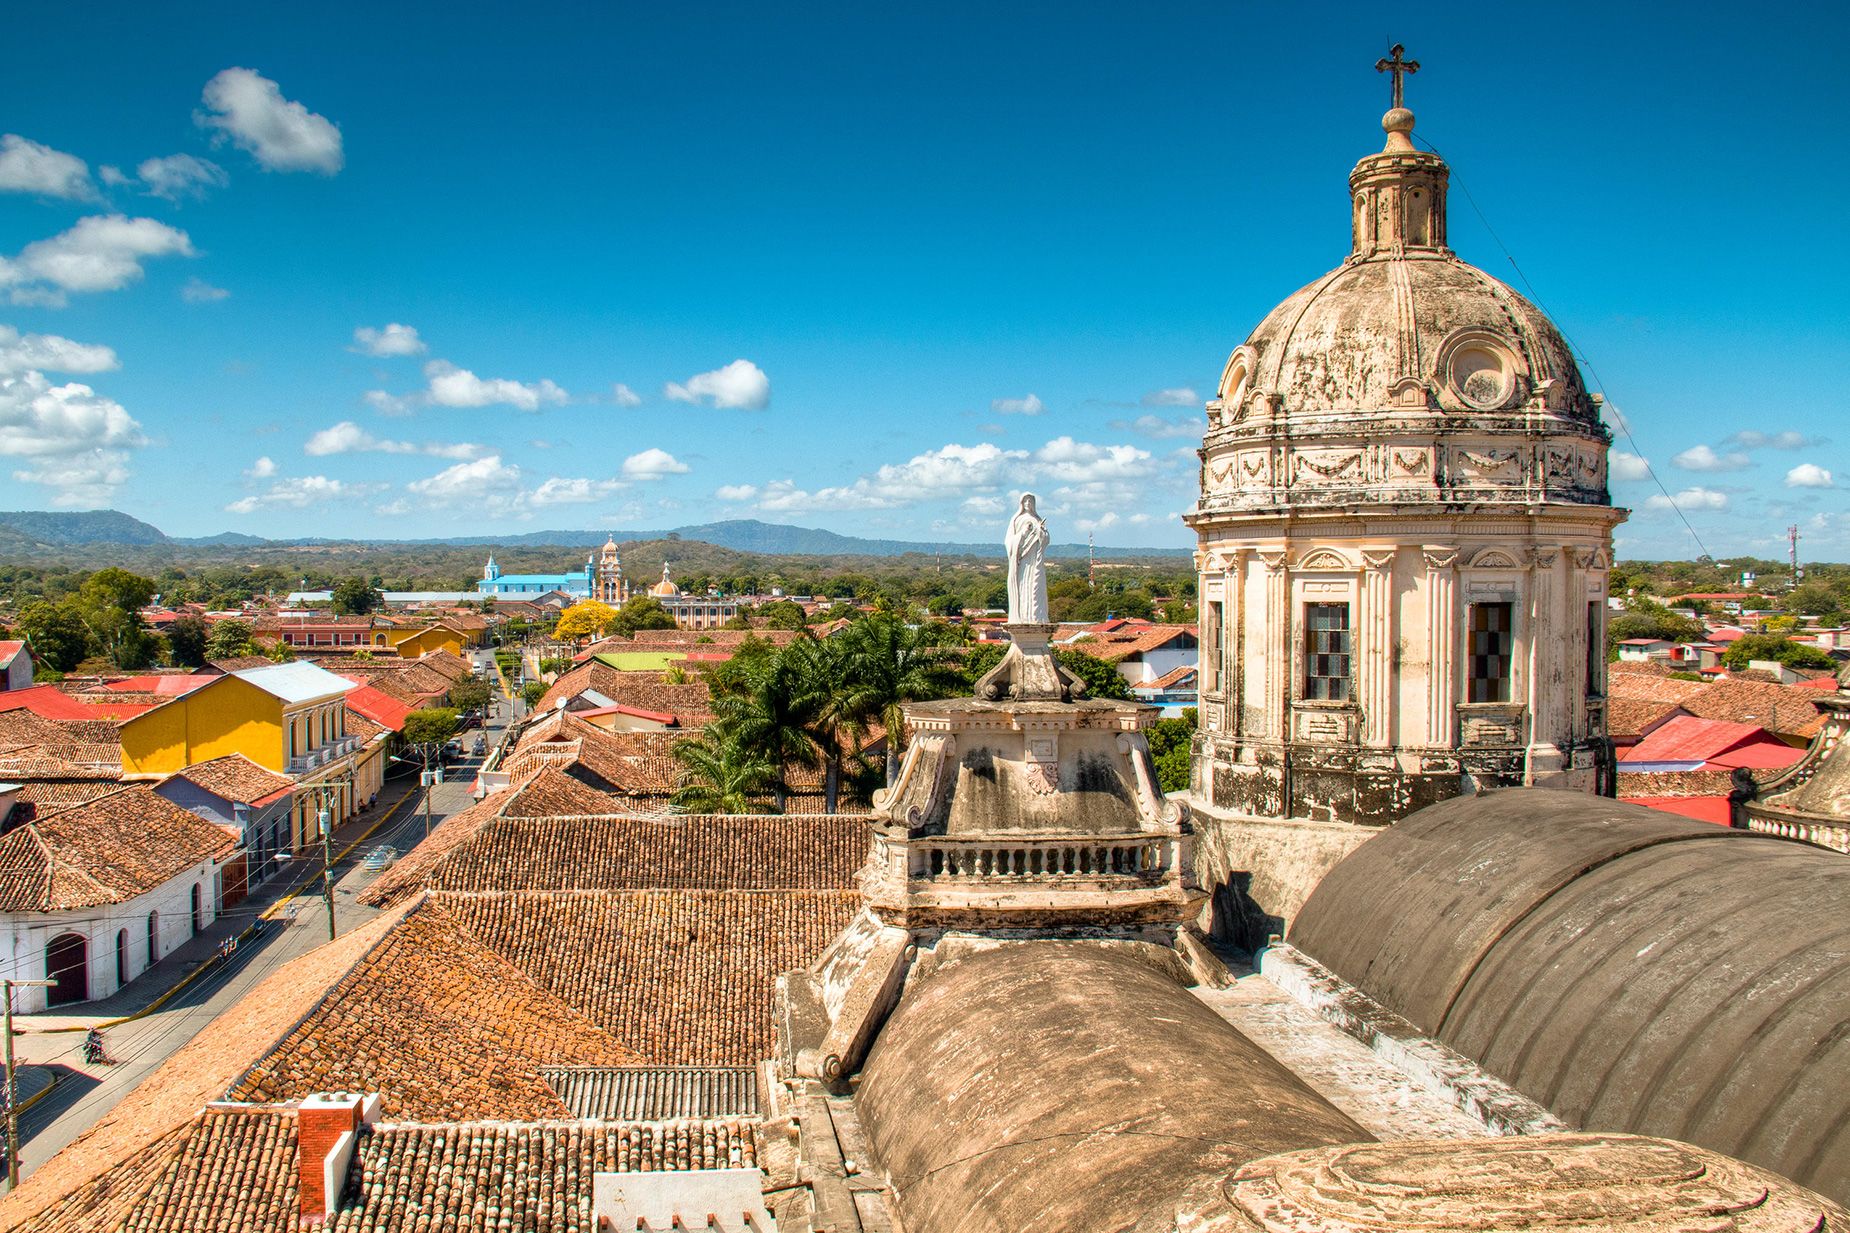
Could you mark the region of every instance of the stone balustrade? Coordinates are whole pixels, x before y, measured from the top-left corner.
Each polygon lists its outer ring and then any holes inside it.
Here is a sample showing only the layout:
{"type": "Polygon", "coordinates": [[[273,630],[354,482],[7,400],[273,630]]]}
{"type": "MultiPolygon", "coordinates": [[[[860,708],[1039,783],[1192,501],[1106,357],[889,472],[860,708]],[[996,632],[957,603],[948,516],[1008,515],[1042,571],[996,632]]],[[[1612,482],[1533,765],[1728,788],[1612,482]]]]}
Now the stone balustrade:
{"type": "Polygon", "coordinates": [[[916,880],[991,879],[1023,880],[1068,877],[1095,879],[1135,879],[1146,883],[1161,880],[1175,867],[1176,849],[1175,837],[1159,836],[1085,840],[1073,838],[1016,840],[931,838],[910,842],[910,876],[916,880]]]}
{"type": "Polygon", "coordinates": [[[1749,829],[1755,832],[1808,842],[1850,855],[1850,821],[1786,813],[1775,809],[1751,806],[1747,810],[1749,829]]]}

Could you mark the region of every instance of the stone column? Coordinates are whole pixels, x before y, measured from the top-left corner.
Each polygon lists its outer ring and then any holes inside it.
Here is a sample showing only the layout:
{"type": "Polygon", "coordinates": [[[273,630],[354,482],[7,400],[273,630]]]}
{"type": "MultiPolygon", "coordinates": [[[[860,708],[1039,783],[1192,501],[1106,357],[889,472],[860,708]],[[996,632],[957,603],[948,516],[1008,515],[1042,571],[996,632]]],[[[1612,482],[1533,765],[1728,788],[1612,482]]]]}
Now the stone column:
{"type": "Polygon", "coordinates": [[[1455,565],[1460,551],[1456,547],[1427,545],[1421,550],[1427,573],[1428,687],[1427,743],[1435,747],[1452,748],[1457,744],[1457,716],[1458,689],[1456,663],[1458,620],[1455,565]]]}
{"type": "Polygon", "coordinates": [[[1566,690],[1564,646],[1570,636],[1560,625],[1557,570],[1561,557],[1559,548],[1537,549],[1531,554],[1529,643],[1527,651],[1530,728],[1529,745],[1557,752],[1565,736],[1566,690]]]}
{"type": "Polygon", "coordinates": [[[1266,569],[1265,647],[1265,700],[1263,716],[1263,736],[1281,741],[1287,738],[1289,717],[1288,692],[1292,646],[1286,555],[1284,551],[1261,551],[1259,555],[1266,569]]]}
{"type": "Polygon", "coordinates": [[[1393,744],[1394,651],[1397,637],[1397,624],[1393,593],[1393,571],[1397,549],[1390,547],[1362,549],[1364,566],[1360,599],[1358,660],[1360,699],[1364,719],[1363,744],[1381,748],[1393,744]]]}

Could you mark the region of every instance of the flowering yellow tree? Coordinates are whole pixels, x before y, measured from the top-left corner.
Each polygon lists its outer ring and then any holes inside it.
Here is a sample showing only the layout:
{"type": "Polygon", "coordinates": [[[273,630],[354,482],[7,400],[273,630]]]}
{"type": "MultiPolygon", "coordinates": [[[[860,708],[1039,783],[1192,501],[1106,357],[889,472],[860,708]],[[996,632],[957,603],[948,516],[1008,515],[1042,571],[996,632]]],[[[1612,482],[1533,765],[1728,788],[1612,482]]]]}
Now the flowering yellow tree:
{"type": "Polygon", "coordinates": [[[617,613],[611,606],[596,600],[585,600],[571,606],[563,611],[553,632],[555,637],[562,640],[572,640],[601,633],[615,621],[617,613]]]}

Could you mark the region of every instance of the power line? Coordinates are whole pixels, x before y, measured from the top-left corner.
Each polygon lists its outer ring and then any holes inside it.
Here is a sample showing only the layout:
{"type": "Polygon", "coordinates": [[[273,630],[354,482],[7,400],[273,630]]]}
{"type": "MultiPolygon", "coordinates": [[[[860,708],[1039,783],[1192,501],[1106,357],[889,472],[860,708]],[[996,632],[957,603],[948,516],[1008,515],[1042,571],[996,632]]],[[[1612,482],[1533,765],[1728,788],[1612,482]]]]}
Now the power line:
{"type": "MultiPolygon", "coordinates": [[[[1611,407],[1628,444],[1664,497],[1667,505],[1676,513],[1704,558],[1713,558],[1681,507],[1660,478],[1633,434],[1628,418],[1606,393],[1604,383],[1584,349],[1561,327],[1559,320],[1549,311],[1527,276],[1473,197],[1463,180],[1454,170],[1451,178],[1465,198],[1535,304],[1555,325],[1577,360],[1598,386],[1607,406],[1611,407]]],[[[1443,160],[1443,154],[1428,140],[1418,136],[1420,143],[1443,160]]]]}

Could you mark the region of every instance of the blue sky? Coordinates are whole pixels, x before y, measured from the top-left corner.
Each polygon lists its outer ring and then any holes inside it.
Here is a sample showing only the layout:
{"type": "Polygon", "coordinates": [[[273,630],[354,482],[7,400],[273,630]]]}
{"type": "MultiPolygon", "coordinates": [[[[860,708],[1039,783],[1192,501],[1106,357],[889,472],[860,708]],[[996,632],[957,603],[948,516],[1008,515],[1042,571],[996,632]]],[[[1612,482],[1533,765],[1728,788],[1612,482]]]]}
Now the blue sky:
{"type": "Polygon", "coordinates": [[[1778,552],[1793,521],[1817,557],[1850,558],[1846,179],[1837,124],[1850,102],[1842,6],[1782,6],[1780,22],[1715,21],[1702,6],[1323,5],[1001,6],[159,6],[27,6],[9,24],[17,47],[0,89],[0,300],[0,508],[121,507],[175,534],[364,535],[664,527],[734,515],[902,538],[993,539],[1011,491],[1039,489],[1058,540],[1184,545],[1204,398],[1230,352],[1273,305],[1347,252],[1347,170],[1378,145],[1387,89],[1372,62],[1397,40],[1425,67],[1407,86],[1420,133],[1452,163],[1451,241],[1462,256],[1523,289],[1468,193],[1625,417],[1665,486],[1620,478],[1622,555],[1693,556],[1674,499],[1714,554],[1778,552]]]}

